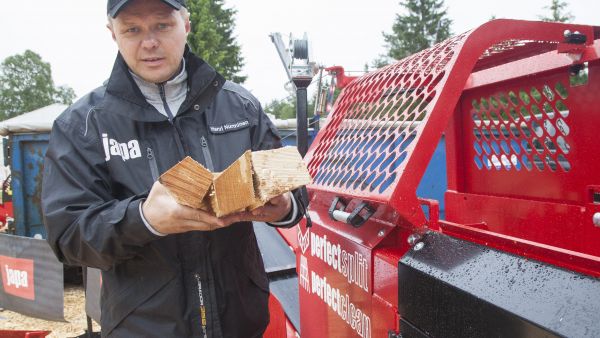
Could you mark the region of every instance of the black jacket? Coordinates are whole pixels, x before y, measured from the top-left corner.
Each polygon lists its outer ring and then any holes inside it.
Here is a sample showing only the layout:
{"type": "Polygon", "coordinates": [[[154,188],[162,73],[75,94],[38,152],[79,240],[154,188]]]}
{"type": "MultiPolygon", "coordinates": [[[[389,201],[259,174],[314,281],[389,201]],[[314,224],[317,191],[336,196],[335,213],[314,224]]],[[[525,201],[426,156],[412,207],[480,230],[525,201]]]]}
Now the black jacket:
{"type": "Polygon", "coordinates": [[[118,56],[109,81],[68,108],[54,123],[45,162],[42,201],[48,240],[59,259],[64,263],[94,267],[102,270],[101,323],[103,336],[120,337],[190,337],[203,336],[203,325],[209,337],[260,337],[268,323],[268,282],[251,222],[242,222],[211,232],[192,232],[162,237],[152,234],[144,225],[139,212],[139,205],[159,175],[188,155],[215,172],[222,171],[245,151],[275,148],[281,146],[280,137],[254,97],[239,85],[226,81],[205,62],[186,51],[185,57],[189,92],[177,115],[171,122],[146,101],[132,78],[122,57],[118,56]]]}

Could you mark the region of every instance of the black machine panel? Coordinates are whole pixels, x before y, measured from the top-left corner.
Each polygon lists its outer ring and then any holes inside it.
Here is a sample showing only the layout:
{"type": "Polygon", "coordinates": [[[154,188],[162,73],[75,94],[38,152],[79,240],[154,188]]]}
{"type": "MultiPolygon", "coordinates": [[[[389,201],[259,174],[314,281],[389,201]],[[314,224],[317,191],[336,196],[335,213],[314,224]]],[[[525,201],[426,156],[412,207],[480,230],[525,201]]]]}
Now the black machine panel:
{"type": "Polygon", "coordinates": [[[545,264],[437,233],[429,233],[422,238],[423,245],[417,245],[404,256],[399,263],[399,311],[403,337],[600,337],[600,280],[545,264]]]}

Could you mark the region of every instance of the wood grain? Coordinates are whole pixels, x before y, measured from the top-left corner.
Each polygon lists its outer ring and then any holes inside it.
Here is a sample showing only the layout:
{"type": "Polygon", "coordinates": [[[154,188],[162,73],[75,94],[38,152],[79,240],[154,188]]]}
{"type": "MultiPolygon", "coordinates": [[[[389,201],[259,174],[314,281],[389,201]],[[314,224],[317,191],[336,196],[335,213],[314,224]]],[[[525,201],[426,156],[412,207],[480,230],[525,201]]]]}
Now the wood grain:
{"type": "Polygon", "coordinates": [[[179,204],[189,206],[197,209],[202,207],[202,201],[211,187],[213,179],[213,174],[199,163],[188,156],[160,176],[159,181],[167,188],[169,192],[179,204]]]}

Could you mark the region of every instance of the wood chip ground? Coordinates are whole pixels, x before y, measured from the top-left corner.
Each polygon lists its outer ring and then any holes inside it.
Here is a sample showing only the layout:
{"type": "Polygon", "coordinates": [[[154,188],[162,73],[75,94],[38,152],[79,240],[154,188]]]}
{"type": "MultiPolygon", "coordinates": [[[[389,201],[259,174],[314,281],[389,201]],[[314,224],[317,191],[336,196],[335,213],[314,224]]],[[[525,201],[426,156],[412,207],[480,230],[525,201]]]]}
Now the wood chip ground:
{"type": "MultiPolygon", "coordinates": [[[[87,327],[87,323],[85,313],[85,299],[82,285],[65,285],[64,300],[65,304],[64,307],[66,323],[49,321],[30,317],[8,310],[0,310],[0,330],[33,330],[53,331],[46,337],[55,338],[76,337],[83,334],[87,327]]],[[[100,328],[98,324],[94,322],[94,332],[99,332],[100,328]]]]}

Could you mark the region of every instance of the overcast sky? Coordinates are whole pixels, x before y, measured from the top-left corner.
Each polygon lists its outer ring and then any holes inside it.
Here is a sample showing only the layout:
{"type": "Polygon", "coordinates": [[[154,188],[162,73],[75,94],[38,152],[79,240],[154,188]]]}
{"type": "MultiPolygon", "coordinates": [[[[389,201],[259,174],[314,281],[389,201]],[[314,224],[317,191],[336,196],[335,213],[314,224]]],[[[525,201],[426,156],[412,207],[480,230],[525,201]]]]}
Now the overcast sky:
{"type": "MultiPolygon", "coordinates": [[[[282,64],[275,49],[268,36],[270,32],[282,32],[285,42],[291,32],[300,38],[304,32],[308,33],[313,60],[325,66],[341,65],[350,71],[360,71],[377,56],[385,53],[382,31],[390,32],[396,15],[401,9],[398,0],[230,0],[225,0],[226,6],[237,8],[236,29],[237,41],[241,44],[245,65],[243,73],[248,76],[245,86],[255,94],[264,105],[274,98],[282,98],[288,95],[284,88],[287,78],[282,64]]],[[[40,54],[45,61],[51,64],[55,84],[71,86],[79,97],[101,84],[109,75],[116,53],[116,48],[106,27],[106,0],[30,0],[26,1],[2,1],[0,21],[5,28],[0,39],[0,60],[29,49],[40,54]]],[[[506,0],[498,1],[446,0],[449,18],[453,20],[453,35],[476,27],[493,17],[536,20],[538,16],[548,12],[542,8],[550,4],[552,0],[506,0]]],[[[600,25],[600,0],[563,0],[569,3],[568,11],[575,16],[575,23],[600,25]]]]}

